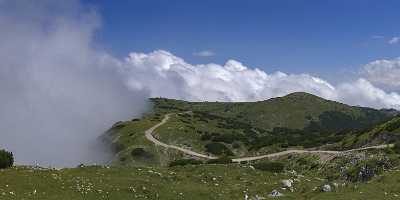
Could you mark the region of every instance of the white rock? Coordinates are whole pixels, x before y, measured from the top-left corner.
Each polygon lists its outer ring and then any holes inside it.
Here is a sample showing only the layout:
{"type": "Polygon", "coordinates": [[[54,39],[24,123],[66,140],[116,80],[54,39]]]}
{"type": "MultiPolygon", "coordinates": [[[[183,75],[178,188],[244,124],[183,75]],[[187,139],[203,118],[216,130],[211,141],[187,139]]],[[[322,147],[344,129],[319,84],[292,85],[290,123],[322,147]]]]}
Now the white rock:
{"type": "Polygon", "coordinates": [[[282,180],[281,183],[282,183],[284,187],[288,188],[292,188],[293,186],[294,181],[291,179],[287,179],[289,180],[282,180]]]}
{"type": "Polygon", "coordinates": [[[283,194],[276,190],[274,190],[269,194],[267,195],[270,197],[278,197],[283,196],[283,194]]]}
{"type": "Polygon", "coordinates": [[[331,192],[331,190],[332,190],[330,185],[328,184],[326,184],[322,186],[322,191],[325,192],[331,192]]]}

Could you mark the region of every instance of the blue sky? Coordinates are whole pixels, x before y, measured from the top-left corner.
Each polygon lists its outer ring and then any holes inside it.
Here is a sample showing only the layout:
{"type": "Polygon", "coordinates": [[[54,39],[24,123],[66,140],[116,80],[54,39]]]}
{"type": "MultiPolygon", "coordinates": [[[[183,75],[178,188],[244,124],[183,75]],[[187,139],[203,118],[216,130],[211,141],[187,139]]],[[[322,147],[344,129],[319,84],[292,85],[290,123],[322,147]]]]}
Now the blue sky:
{"type": "Polygon", "coordinates": [[[191,63],[207,63],[212,62],[222,64],[228,59],[236,59],[248,66],[261,68],[268,72],[281,71],[289,73],[305,73],[316,74],[331,81],[335,81],[343,73],[349,74],[357,72],[359,67],[377,59],[391,59],[399,56],[400,44],[388,44],[389,40],[400,35],[400,29],[398,25],[400,1],[390,0],[381,1],[363,0],[255,0],[248,1],[240,0],[204,0],[200,1],[188,0],[120,0],[116,1],[102,0],[83,0],[88,4],[95,5],[102,18],[102,28],[98,33],[97,37],[108,51],[119,57],[124,57],[130,52],[148,52],[159,49],[163,49],[169,51],[191,63]],[[216,55],[209,57],[199,57],[192,54],[205,50],[213,51],[216,55]]]}

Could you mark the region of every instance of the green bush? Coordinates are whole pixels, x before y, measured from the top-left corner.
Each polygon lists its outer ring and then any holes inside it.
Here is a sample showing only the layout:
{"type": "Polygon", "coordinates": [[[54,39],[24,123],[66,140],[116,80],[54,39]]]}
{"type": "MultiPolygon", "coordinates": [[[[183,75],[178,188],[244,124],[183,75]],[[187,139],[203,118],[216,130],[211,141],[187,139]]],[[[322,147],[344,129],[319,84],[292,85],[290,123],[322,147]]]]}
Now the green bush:
{"type": "Polygon", "coordinates": [[[246,142],[247,140],[245,136],[239,133],[228,133],[224,134],[215,136],[212,140],[214,142],[222,142],[226,143],[231,144],[236,141],[242,141],[246,142]]]}
{"type": "Polygon", "coordinates": [[[179,160],[175,160],[170,163],[169,162],[169,167],[177,166],[194,165],[203,164],[203,162],[199,160],[193,159],[177,159],[179,160]]]}
{"type": "Polygon", "coordinates": [[[233,149],[234,147],[235,149],[240,148],[240,143],[234,142],[232,145],[233,149]]]}
{"type": "Polygon", "coordinates": [[[152,154],[144,150],[146,149],[143,148],[136,148],[132,150],[131,153],[132,156],[138,158],[138,157],[141,158],[151,158],[152,156],[152,154]]]}
{"type": "Polygon", "coordinates": [[[229,157],[225,156],[217,159],[211,159],[206,162],[209,164],[227,164],[232,163],[232,159],[229,157]]]}
{"type": "Polygon", "coordinates": [[[203,135],[202,133],[200,140],[205,141],[207,141],[213,138],[212,137],[209,133],[204,133],[203,135]]]}
{"type": "Polygon", "coordinates": [[[397,119],[390,121],[385,128],[387,131],[391,132],[399,128],[400,128],[400,121],[397,117],[397,119]]]}
{"type": "Polygon", "coordinates": [[[223,144],[221,143],[216,142],[212,142],[205,145],[206,151],[215,155],[222,155],[233,156],[233,152],[223,144]]]}
{"type": "Polygon", "coordinates": [[[14,158],[12,152],[9,152],[4,150],[0,150],[0,169],[2,169],[12,167],[14,162],[14,158]]]}
{"type": "Polygon", "coordinates": [[[394,149],[393,150],[398,154],[400,154],[400,141],[397,141],[395,144],[394,149]]]}
{"type": "Polygon", "coordinates": [[[272,172],[279,173],[283,171],[285,167],[285,165],[284,164],[280,162],[270,161],[261,161],[263,162],[259,162],[253,165],[254,167],[255,168],[259,170],[272,172]]]}

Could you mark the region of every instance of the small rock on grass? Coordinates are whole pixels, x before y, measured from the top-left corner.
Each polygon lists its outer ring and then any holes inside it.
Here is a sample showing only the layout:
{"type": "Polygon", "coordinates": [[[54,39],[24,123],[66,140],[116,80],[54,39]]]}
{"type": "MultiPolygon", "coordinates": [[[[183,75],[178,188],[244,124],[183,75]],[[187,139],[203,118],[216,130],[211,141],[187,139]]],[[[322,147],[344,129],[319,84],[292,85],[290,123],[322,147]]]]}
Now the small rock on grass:
{"type": "Polygon", "coordinates": [[[330,185],[328,184],[326,184],[322,186],[321,190],[324,192],[331,192],[332,189],[330,185]]]}
{"type": "Polygon", "coordinates": [[[283,194],[276,190],[273,190],[272,192],[267,195],[270,197],[278,197],[283,196],[283,194]]]}

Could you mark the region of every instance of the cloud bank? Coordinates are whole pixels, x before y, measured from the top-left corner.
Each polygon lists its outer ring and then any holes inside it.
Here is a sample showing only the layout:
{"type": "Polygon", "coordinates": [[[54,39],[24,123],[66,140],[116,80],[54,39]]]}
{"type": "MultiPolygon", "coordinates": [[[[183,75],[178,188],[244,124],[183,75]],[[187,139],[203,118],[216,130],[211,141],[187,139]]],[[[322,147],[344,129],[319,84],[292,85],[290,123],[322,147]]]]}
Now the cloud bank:
{"type": "Polygon", "coordinates": [[[378,60],[371,62],[364,66],[363,71],[365,75],[366,75],[368,79],[375,83],[390,86],[400,86],[400,58],[396,58],[396,59],[389,60],[381,59],[383,60],[378,60]]]}
{"type": "Polygon", "coordinates": [[[39,2],[27,0],[13,1],[0,1],[0,143],[0,148],[5,148],[14,152],[17,163],[59,166],[75,166],[82,163],[104,162],[107,158],[107,153],[96,142],[97,137],[117,121],[140,115],[146,107],[145,101],[149,95],[144,91],[135,91],[126,87],[116,68],[107,56],[93,47],[93,34],[100,24],[95,12],[81,7],[78,1],[56,1],[44,0],[39,2]]]}
{"type": "MultiPolygon", "coordinates": [[[[388,93],[381,89],[374,86],[368,78],[374,81],[373,76],[366,78],[360,78],[352,82],[344,83],[333,85],[323,79],[307,74],[288,74],[281,72],[277,72],[269,74],[257,68],[250,68],[235,60],[229,60],[224,65],[212,64],[193,65],[186,62],[182,59],[166,51],[160,50],[146,54],[142,53],[131,53],[124,61],[119,64],[124,72],[126,82],[130,88],[138,90],[145,90],[149,91],[151,96],[155,97],[159,96],[173,98],[200,101],[252,101],[263,100],[278,96],[282,96],[294,92],[301,91],[311,93],[329,99],[339,101],[353,105],[358,105],[379,108],[400,108],[400,95],[394,92],[388,93]]],[[[383,65],[378,60],[364,67],[367,69],[373,69],[378,68],[383,65]]],[[[375,78],[389,72],[387,69],[375,76],[375,78]]],[[[394,83],[396,79],[399,80],[397,76],[390,79],[394,83]]]]}

